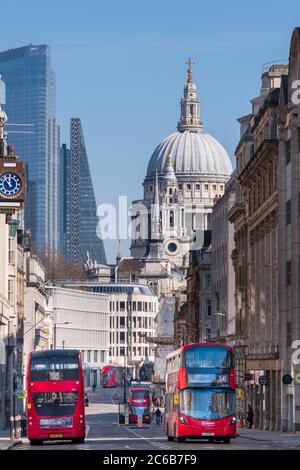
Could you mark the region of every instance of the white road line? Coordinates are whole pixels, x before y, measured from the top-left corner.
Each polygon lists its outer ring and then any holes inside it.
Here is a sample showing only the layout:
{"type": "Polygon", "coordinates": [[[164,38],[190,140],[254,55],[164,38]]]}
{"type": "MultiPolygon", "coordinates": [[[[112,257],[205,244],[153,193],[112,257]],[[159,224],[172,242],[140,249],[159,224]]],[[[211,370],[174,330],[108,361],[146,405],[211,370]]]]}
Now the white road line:
{"type": "Polygon", "coordinates": [[[116,388],[112,394],[111,399],[113,405],[116,406],[115,402],[114,402],[113,398],[117,390],[116,388]]]}
{"type": "Polygon", "coordinates": [[[116,441],[129,441],[148,440],[159,440],[162,438],[158,437],[151,437],[147,438],[138,436],[139,437],[115,437],[111,436],[113,437],[92,437],[88,438],[87,442],[94,441],[111,441],[109,440],[116,441]]]}

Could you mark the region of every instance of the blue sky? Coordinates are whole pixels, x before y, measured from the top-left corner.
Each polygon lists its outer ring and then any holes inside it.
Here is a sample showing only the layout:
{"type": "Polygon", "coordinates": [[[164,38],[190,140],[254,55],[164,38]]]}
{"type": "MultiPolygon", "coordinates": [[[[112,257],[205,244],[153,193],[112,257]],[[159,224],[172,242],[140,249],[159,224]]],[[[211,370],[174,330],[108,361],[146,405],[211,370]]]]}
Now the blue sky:
{"type": "MultiPolygon", "coordinates": [[[[52,47],[52,59],[57,81],[57,116],[61,129],[61,142],[69,142],[69,118],[81,117],[93,177],[97,203],[116,203],[119,194],[128,195],[128,202],[142,196],[142,183],[151,153],[163,138],[175,130],[179,115],[179,102],[186,77],[185,59],[191,57],[195,60],[194,77],[201,102],[201,115],[205,130],[221,141],[234,163],[234,150],[238,141],[239,131],[236,118],[250,111],[249,100],[258,94],[263,63],[288,58],[291,30],[300,24],[300,8],[298,0],[263,2],[255,0],[243,2],[237,0],[217,1],[141,0],[113,0],[106,2],[101,0],[69,1],[13,0],[1,6],[1,50],[25,45],[31,42],[37,44],[46,43],[52,47]]],[[[108,259],[112,260],[115,255],[116,243],[106,243],[108,259]]],[[[124,242],[124,253],[128,244],[124,242]]]]}

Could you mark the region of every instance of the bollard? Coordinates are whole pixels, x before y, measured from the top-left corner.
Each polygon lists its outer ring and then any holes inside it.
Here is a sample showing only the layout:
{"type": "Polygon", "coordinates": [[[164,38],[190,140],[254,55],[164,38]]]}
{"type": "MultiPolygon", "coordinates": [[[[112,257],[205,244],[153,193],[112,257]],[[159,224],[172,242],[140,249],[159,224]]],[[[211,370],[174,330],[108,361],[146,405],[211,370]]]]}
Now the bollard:
{"type": "Polygon", "coordinates": [[[20,439],[21,437],[21,416],[19,415],[18,414],[15,418],[15,437],[16,439],[20,439]]]}
{"type": "Polygon", "coordinates": [[[10,439],[13,440],[14,440],[15,436],[14,420],[14,416],[10,416],[10,439]]]}

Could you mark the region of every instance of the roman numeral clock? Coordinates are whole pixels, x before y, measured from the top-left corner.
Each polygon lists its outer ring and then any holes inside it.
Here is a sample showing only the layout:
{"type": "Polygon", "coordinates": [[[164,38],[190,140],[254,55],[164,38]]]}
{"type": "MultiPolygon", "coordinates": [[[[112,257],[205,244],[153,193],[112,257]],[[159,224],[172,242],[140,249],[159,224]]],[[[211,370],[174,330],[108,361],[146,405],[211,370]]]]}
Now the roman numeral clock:
{"type": "Polygon", "coordinates": [[[23,162],[16,161],[16,155],[8,155],[0,158],[0,212],[5,213],[11,213],[23,206],[25,195],[26,186],[25,181],[25,166],[23,162]]]}

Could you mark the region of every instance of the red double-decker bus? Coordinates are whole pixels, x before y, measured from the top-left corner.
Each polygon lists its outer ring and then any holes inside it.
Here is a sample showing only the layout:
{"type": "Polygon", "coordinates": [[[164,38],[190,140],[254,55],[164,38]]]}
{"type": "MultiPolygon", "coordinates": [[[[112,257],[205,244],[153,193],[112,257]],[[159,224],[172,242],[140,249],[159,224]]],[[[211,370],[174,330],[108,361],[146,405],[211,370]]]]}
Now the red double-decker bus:
{"type": "Polygon", "coordinates": [[[120,366],[113,365],[104,366],[101,372],[102,382],[102,386],[108,388],[117,387],[122,386],[124,378],[124,368],[120,366]]]}
{"type": "Polygon", "coordinates": [[[197,343],[184,346],[174,352],[169,354],[167,358],[166,371],[165,429],[169,440],[179,442],[189,438],[205,438],[212,442],[219,440],[229,443],[231,438],[235,438],[237,433],[236,424],[236,378],[233,353],[233,349],[229,346],[215,343],[197,343]]]}
{"type": "Polygon", "coordinates": [[[28,437],[31,445],[37,445],[46,440],[70,440],[77,443],[83,443],[85,438],[84,382],[81,355],[79,351],[75,350],[61,349],[63,350],[48,350],[29,353],[27,368],[27,421],[28,437]]]}
{"type": "Polygon", "coordinates": [[[142,418],[142,422],[150,424],[151,420],[151,408],[150,410],[151,402],[151,397],[150,390],[141,388],[131,388],[129,392],[129,400],[128,398],[129,406],[129,423],[137,423],[140,415],[142,418]]]}

